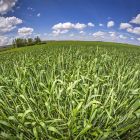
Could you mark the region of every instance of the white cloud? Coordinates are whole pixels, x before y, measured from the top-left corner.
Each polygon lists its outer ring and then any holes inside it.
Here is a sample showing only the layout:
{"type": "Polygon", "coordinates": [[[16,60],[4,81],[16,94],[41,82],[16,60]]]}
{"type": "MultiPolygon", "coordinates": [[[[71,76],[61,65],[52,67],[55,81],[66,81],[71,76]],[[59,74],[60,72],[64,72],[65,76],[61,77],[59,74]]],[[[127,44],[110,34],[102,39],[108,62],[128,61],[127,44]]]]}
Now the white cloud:
{"type": "Polygon", "coordinates": [[[69,36],[73,37],[74,35],[74,33],[70,34],[69,36]]]}
{"type": "Polygon", "coordinates": [[[83,35],[85,35],[85,32],[83,31],[78,32],[83,35]]]}
{"type": "MultiPolygon", "coordinates": [[[[19,28],[18,30],[19,36],[16,36],[18,37],[16,38],[21,37],[29,35],[32,35],[32,32],[35,30],[33,28],[29,28],[23,27],[24,28],[19,28]]],[[[36,36],[35,34],[34,36],[36,36]]]]}
{"type": "Polygon", "coordinates": [[[106,34],[107,33],[99,31],[95,33],[94,32],[93,36],[96,37],[102,36],[106,34]]]}
{"type": "Polygon", "coordinates": [[[47,35],[47,33],[44,33],[44,35],[47,35]]]}
{"type": "Polygon", "coordinates": [[[127,37],[122,35],[120,35],[119,38],[123,39],[127,39],[127,37]]]}
{"type": "Polygon", "coordinates": [[[94,27],[94,24],[90,23],[88,23],[88,26],[93,27],[94,27]]]}
{"type": "Polygon", "coordinates": [[[74,27],[79,30],[80,28],[81,30],[86,27],[86,25],[84,24],[77,23],[77,25],[76,23],[74,27]]]}
{"type": "Polygon", "coordinates": [[[134,40],[134,38],[131,38],[131,40],[134,40]]]}
{"type": "Polygon", "coordinates": [[[99,24],[99,26],[103,26],[104,28],[104,25],[103,24],[99,24]]]}
{"type": "Polygon", "coordinates": [[[117,37],[115,32],[109,32],[110,34],[110,38],[108,39],[115,40],[119,37],[117,37]]]}
{"type": "Polygon", "coordinates": [[[121,23],[120,25],[120,29],[119,27],[120,31],[121,29],[132,28],[132,27],[133,26],[128,23],[121,23]]]}
{"type": "Polygon", "coordinates": [[[78,32],[81,34],[86,33],[83,31],[78,32]]]}
{"type": "Polygon", "coordinates": [[[0,34],[0,46],[7,45],[11,45],[13,40],[13,38],[9,39],[8,37],[2,36],[0,34]]]}
{"type": "Polygon", "coordinates": [[[71,30],[75,28],[78,29],[82,29],[86,27],[86,25],[85,24],[81,24],[79,23],[75,24],[75,25],[69,22],[65,22],[67,23],[60,23],[53,26],[52,29],[57,30],[66,29],[71,30]]]}
{"type": "Polygon", "coordinates": [[[5,17],[0,17],[0,35],[8,31],[10,31],[14,29],[15,28],[17,27],[15,26],[12,25],[16,25],[22,23],[22,20],[15,17],[11,17],[3,18],[5,17]]]}
{"type": "Polygon", "coordinates": [[[40,13],[36,15],[38,16],[38,17],[42,14],[40,13]]]}
{"type": "Polygon", "coordinates": [[[111,31],[108,33],[113,34],[117,34],[115,32],[111,32],[111,31]]]}
{"type": "Polygon", "coordinates": [[[105,39],[105,37],[103,36],[101,36],[101,39],[105,39]]]}
{"type": "Polygon", "coordinates": [[[107,27],[110,27],[115,25],[113,21],[109,21],[107,24],[107,27]]]}
{"type": "Polygon", "coordinates": [[[19,0],[1,0],[0,3],[0,14],[2,14],[2,15],[7,13],[8,11],[12,11],[12,7],[16,5],[14,4],[19,0]]]}
{"type": "Polygon", "coordinates": [[[35,36],[38,37],[36,36],[40,37],[42,35],[40,34],[37,34],[33,36],[35,36]]]}
{"type": "Polygon", "coordinates": [[[60,34],[53,34],[53,36],[58,36],[60,34]]]}
{"type": "Polygon", "coordinates": [[[59,34],[60,32],[60,30],[57,30],[53,31],[53,34],[59,34]]]}
{"type": "Polygon", "coordinates": [[[140,38],[137,38],[138,41],[140,41],[140,38]]]}
{"type": "Polygon", "coordinates": [[[89,33],[89,35],[92,35],[92,33],[89,33]]]}
{"type": "Polygon", "coordinates": [[[127,28],[127,32],[133,33],[137,35],[140,35],[140,27],[134,27],[136,28],[131,29],[133,28],[127,28]]]}
{"type": "Polygon", "coordinates": [[[70,23],[71,22],[68,22],[64,23],[60,23],[53,26],[52,29],[58,30],[65,29],[70,29],[68,30],[74,29],[74,24],[70,23]]]}
{"type": "Polygon", "coordinates": [[[114,32],[109,32],[111,37],[116,37],[116,33],[114,32]]]}
{"type": "Polygon", "coordinates": [[[63,30],[59,33],[63,34],[68,32],[68,30],[66,29],[64,30],[63,30]]]}
{"type": "Polygon", "coordinates": [[[140,14],[138,14],[137,17],[135,17],[129,22],[132,23],[140,24],[140,14]]]}

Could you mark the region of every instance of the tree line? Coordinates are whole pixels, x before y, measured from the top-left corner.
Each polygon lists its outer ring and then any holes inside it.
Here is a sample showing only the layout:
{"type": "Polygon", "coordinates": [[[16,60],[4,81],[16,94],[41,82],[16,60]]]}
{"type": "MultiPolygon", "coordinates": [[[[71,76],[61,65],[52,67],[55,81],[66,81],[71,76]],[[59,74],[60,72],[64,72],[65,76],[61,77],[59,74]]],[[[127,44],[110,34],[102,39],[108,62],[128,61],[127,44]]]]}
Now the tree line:
{"type": "Polygon", "coordinates": [[[38,36],[33,40],[32,38],[28,38],[28,40],[26,39],[18,38],[14,40],[13,41],[13,47],[16,48],[27,46],[38,45],[42,44],[46,44],[46,42],[41,42],[41,40],[38,36]]]}

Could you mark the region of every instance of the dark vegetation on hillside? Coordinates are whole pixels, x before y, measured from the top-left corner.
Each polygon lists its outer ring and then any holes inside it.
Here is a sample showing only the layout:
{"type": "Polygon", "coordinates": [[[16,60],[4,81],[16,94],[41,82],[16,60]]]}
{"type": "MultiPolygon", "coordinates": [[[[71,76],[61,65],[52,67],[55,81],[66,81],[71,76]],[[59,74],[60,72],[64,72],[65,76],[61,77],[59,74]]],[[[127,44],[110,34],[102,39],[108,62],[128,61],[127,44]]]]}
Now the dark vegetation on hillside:
{"type": "Polygon", "coordinates": [[[13,47],[16,48],[28,46],[38,45],[42,44],[46,44],[46,42],[41,42],[41,40],[38,36],[33,40],[32,38],[28,38],[28,40],[24,39],[18,38],[14,40],[13,41],[13,47]]]}

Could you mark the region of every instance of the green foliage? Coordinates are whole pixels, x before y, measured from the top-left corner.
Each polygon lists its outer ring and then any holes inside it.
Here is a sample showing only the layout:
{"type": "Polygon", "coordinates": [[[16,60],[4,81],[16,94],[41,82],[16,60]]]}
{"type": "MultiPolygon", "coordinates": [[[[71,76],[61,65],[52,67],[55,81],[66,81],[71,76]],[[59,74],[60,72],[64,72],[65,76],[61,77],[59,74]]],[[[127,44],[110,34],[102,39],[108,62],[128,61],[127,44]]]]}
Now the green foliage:
{"type": "Polygon", "coordinates": [[[28,46],[32,46],[36,44],[32,42],[25,44],[28,46]]]}
{"type": "Polygon", "coordinates": [[[42,44],[38,42],[37,45],[38,45],[42,44]]]}
{"type": "Polygon", "coordinates": [[[33,41],[33,39],[32,38],[28,38],[28,43],[34,42],[33,41]]]}
{"type": "Polygon", "coordinates": [[[36,43],[41,43],[41,39],[37,36],[34,40],[35,43],[38,44],[36,43]]]}
{"type": "Polygon", "coordinates": [[[140,57],[140,48],[136,47],[131,47],[107,45],[103,45],[98,46],[93,44],[84,44],[71,45],[73,42],[69,45],[64,42],[59,43],[55,42],[46,45],[31,47],[33,49],[29,49],[18,51],[13,51],[6,53],[0,55],[0,131],[1,129],[0,138],[3,139],[51,139],[53,140],[58,139],[81,140],[85,139],[90,140],[96,139],[97,140],[114,140],[139,139],[140,129],[140,79],[140,67],[139,63],[140,57]]]}
{"type": "Polygon", "coordinates": [[[47,44],[47,42],[41,42],[41,44],[47,44]]]}

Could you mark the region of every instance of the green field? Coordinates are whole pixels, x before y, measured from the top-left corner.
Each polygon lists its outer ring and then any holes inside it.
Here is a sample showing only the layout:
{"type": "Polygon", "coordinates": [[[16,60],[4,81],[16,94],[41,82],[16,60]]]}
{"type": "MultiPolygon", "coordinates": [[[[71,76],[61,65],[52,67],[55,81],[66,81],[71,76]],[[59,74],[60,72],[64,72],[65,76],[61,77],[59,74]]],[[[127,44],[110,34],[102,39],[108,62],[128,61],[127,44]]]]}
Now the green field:
{"type": "Polygon", "coordinates": [[[62,41],[60,42],[47,42],[47,44],[19,48],[6,51],[0,53],[0,139],[13,140],[93,140],[140,140],[140,46],[115,43],[96,42],[76,41],[62,41]]]}

